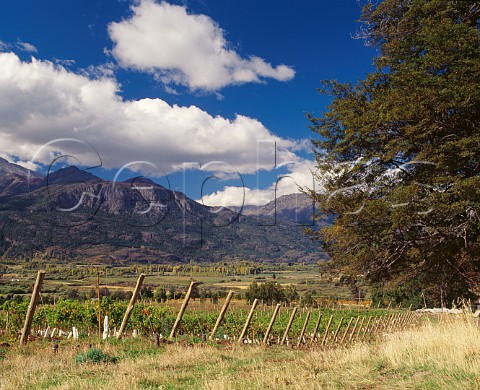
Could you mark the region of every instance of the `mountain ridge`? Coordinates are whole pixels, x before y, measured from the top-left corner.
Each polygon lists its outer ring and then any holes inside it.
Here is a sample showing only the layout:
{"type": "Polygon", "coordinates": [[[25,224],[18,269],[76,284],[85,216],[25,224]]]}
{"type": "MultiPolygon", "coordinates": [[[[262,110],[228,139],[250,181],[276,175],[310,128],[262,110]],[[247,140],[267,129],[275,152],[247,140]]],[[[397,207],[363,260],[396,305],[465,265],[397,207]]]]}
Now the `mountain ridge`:
{"type": "MultiPolygon", "coordinates": [[[[36,179],[36,187],[16,187],[24,191],[0,196],[0,254],[14,258],[32,256],[36,253],[55,253],[63,259],[80,259],[87,255],[106,260],[112,253],[126,262],[139,260],[139,253],[144,253],[140,260],[153,262],[198,260],[205,261],[232,259],[240,259],[271,262],[275,261],[289,262],[294,261],[313,262],[324,256],[323,252],[304,234],[301,227],[286,221],[277,220],[274,225],[260,217],[252,218],[226,208],[219,212],[213,212],[215,209],[196,202],[180,192],[172,191],[145,178],[132,179],[115,183],[101,179],[90,173],[71,167],[61,169],[41,179],[36,179]],[[139,186],[134,183],[149,184],[139,186]]],[[[0,181],[0,195],[4,192],[0,181]]]]}
{"type": "Polygon", "coordinates": [[[44,176],[39,173],[35,171],[28,169],[17,164],[11,163],[9,162],[5,159],[0,157],[0,175],[13,174],[21,175],[26,177],[29,176],[37,178],[41,178],[44,176]]]}

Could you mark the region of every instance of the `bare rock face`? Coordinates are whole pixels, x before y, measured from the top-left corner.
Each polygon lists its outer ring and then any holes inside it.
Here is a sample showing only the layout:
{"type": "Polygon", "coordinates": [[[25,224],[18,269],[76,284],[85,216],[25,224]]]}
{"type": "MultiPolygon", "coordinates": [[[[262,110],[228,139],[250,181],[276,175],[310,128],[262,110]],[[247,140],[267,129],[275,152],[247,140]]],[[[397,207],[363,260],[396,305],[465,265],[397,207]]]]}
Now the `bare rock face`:
{"type": "Polygon", "coordinates": [[[7,173],[4,175],[0,175],[0,196],[8,196],[28,192],[35,189],[40,187],[42,179],[36,178],[31,178],[29,181],[25,176],[14,173],[7,173]]]}

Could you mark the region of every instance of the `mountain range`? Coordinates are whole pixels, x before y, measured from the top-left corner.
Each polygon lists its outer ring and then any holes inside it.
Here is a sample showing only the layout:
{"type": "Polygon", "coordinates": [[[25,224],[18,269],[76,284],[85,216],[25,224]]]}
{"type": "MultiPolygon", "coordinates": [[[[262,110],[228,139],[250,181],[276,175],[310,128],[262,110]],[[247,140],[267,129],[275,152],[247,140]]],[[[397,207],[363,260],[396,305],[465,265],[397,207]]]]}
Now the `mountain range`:
{"type": "Polygon", "coordinates": [[[39,257],[64,261],[96,261],[113,263],[143,262],[224,261],[235,259],[268,262],[314,262],[326,256],[319,245],[304,234],[302,225],[312,225],[313,206],[306,195],[287,195],[261,207],[245,207],[242,211],[226,208],[220,210],[203,205],[189,198],[183,193],[170,190],[148,179],[140,177],[122,182],[113,182],[102,179],[86,171],[73,166],[52,172],[45,176],[0,158],[0,255],[5,259],[39,257]]]}
{"type": "Polygon", "coordinates": [[[238,207],[230,207],[235,211],[240,212],[245,216],[254,217],[258,218],[265,223],[274,224],[278,221],[286,222],[307,227],[311,227],[327,225],[333,223],[333,217],[330,216],[322,218],[319,222],[316,217],[316,204],[309,196],[303,193],[293,193],[295,194],[283,195],[264,205],[256,206],[249,205],[242,208],[238,207]]]}

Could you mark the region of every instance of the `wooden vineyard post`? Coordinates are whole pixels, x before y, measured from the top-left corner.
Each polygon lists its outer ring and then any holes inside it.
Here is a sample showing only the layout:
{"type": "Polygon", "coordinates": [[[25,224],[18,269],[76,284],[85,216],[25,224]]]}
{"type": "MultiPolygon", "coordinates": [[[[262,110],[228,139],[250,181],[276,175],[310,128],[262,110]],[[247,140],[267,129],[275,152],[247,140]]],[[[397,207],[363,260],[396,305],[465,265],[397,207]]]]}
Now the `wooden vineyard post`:
{"type": "Polygon", "coordinates": [[[409,324],[411,320],[411,319],[413,316],[413,312],[408,312],[404,321],[404,324],[403,325],[405,329],[409,324]]]}
{"type": "Polygon", "coordinates": [[[264,338],[263,343],[266,344],[268,343],[268,339],[272,328],[278,314],[281,304],[277,304],[265,334],[264,338]]]}
{"type": "Polygon", "coordinates": [[[98,301],[97,310],[98,333],[98,336],[100,340],[101,334],[101,302],[100,283],[100,272],[97,272],[97,297],[98,301]]]}
{"type": "Polygon", "coordinates": [[[402,320],[402,324],[401,322],[402,329],[405,329],[410,313],[408,312],[406,312],[403,319],[402,320]]]}
{"type": "Polygon", "coordinates": [[[319,316],[316,323],[313,334],[311,340],[311,344],[313,344],[314,340],[315,340],[322,317],[322,313],[320,312],[319,311],[319,316]]]}
{"type": "Polygon", "coordinates": [[[402,325],[405,313],[400,313],[398,316],[396,323],[396,327],[399,331],[400,330],[402,329],[402,325]]]}
{"type": "Polygon", "coordinates": [[[387,332],[394,328],[394,324],[396,316],[395,314],[392,314],[388,323],[387,326],[386,330],[387,332]]]}
{"type": "Polygon", "coordinates": [[[239,344],[243,342],[243,339],[247,331],[254,313],[254,311],[258,303],[258,299],[255,299],[253,303],[250,311],[246,321],[244,327],[238,340],[239,344]]]}
{"type": "Polygon", "coordinates": [[[378,330],[380,327],[380,330],[383,323],[383,318],[381,315],[378,319],[378,321],[375,325],[374,331],[373,328],[371,333],[378,334],[378,330]]]}
{"type": "Polygon", "coordinates": [[[355,336],[355,341],[358,340],[359,335],[361,331],[363,324],[365,320],[366,316],[363,316],[359,327],[358,326],[357,332],[355,336]]]}
{"type": "Polygon", "coordinates": [[[398,313],[395,317],[393,324],[393,329],[396,330],[398,329],[399,322],[402,315],[401,313],[398,313]]]}
{"type": "Polygon", "coordinates": [[[397,320],[397,314],[393,314],[389,324],[388,330],[390,331],[391,329],[392,331],[395,330],[396,318],[397,320]]]}
{"type": "Polygon", "coordinates": [[[214,327],[210,335],[209,340],[213,340],[214,337],[218,329],[218,328],[223,320],[225,314],[229,306],[229,305],[234,293],[233,291],[229,291],[229,293],[223,306],[220,312],[214,327]]]}
{"type": "Polygon", "coordinates": [[[409,313],[407,312],[406,311],[402,317],[400,324],[401,329],[404,329],[406,324],[406,321],[408,317],[409,313]]]}
{"type": "Polygon", "coordinates": [[[176,319],[171,331],[169,338],[169,339],[173,339],[175,335],[177,328],[180,323],[184,313],[188,305],[193,288],[196,283],[196,282],[192,281],[186,294],[184,298],[183,302],[176,319]]]}
{"type": "Polygon", "coordinates": [[[26,344],[28,341],[28,337],[30,333],[34,315],[45,275],[45,271],[41,270],[37,272],[37,277],[33,289],[29,306],[26,315],[24,326],[22,330],[20,341],[20,345],[26,344]]]}
{"type": "Polygon", "coordinates": [[[407,313],[406,311],[402,317],[400,324],[401,329],[403,330],[405,326],[405,322],[408,315],[408,311],[407,313]]]}
{"type": "Polygon", "coordinates": [[[388,327],[389,321],[390,323],[391,317],[393,315],[389,314],[391,315],[386,315],[388,316],[384,318],[386,319],[381,323],[379,330],[380,332],[382,331],[386,331],[388,327]]]}
{"type": "Polygon", "coordinates": [[[335,331],[333,339],[332,344],[336,342],[338,334],[343,323],[344,319],[344,317],[341,317],[341,319],[338,326],[337,327],[336,331],[335,331]]]}
{"type": "Polygon", "coordinates": [[[390,314],[384,324],[384,326],[380,329],[386,332],[388,332],[391,325],[392,320],[394,316],[394,314],[390,314]]]}
{"type": "Polygon", "coordinates": [[[409,312],[406,319],[405,320],[405,327],[409,327],[408,326],[412,320],[413,316],[413,312],[409,312]]]}
{"type": "Polygon", "coordinates": [[[410,312],[407,318],[407,322],[406,325],[408,326],[412,321],[414,317],[414,313],[412,312],[410,312]]]}
{"type": "Polygon", "coordinates": [[[401,325],[401,320],[402,322],[403,316],[405,314],[401,313],[397,316],[396,325],[396,329],[400,329],[401,325]]]}
{"type": "Polygon", "coordinates": [[[362,335],[362,340],[364,340],[366,336],[366,335],[369,331],[369,327],[372,319],[373,317],[374,316],[370,316],[368,320],[364,331],[362,335]]]}
{"type": "Polygon", "coordinates": [[[311,315],[311,311],[310,309],[307,313],[303,326],[301,332],[299,339],[297,343],[297,347],[301,345],[306,329],[307,325],[311,315]]]}
{"type": "Polygon", "coordinates": [[[353,329],[349,337],[349,342],[351,342],[355,334],[357,327],[357,326],[359,322],[360,318],[359,315],[356,319],[353,329]]]}
{"type": "Polygon", "coordinates": [[[135,289],[128,306],[125,312],[123,320],[119,330],[117,334],[116,339],[119,340],[121,339],[126,326],[129,319],[133,310],[134,306],[140,292],[140,289],[142,284],[145,277],[145,273],[144,275],[143,273],[139,275],[135,289]]]}
{"type": "Polygon", "coordinates": [[[400,314],[397,314],[395,321],[395,328],[396,330],[400,328],[399,326],[400,324],[401,318],[402,320],[403,313],[398,313],[400,314]]]}
{"type": "Polygon", "coordinates": [[[326,342],[328,335],[329,330],[334,316],[332,315],[331,315],[326,328],[325,331],[324,336],[322,342],[322,346],[324,346],[326,342]]]}
{"type": "Polygon", "coordinates": [[[346,329],[344,333],[340,342],[342,345],[350,328],[351,324],[353,320],[353,317],[351,317],[349,321],[346,329]]]}
{"type": "Polygon", "coordinates": [[[295,315],[297,311],[297,307],[294,307],[292,312],[288,323],[281,341],[280,344],[280,345],[284,345],[285,342],[294,319],[295,315]]]}
{"type": "Polygon", "coordinates": [[[403,330],[404,329],[406,320],[408,316],[408,312],[405,312],[403,316],[402,317],[400,324],[400,328],[403,330]]]}
{"type": "Polygon", "coordinates": [[[386,315],[385,317],[382,317],[378,327],[376,329],[375,333],[375,337],[377,337],[383,333],[384,333],[390,318],[390,315],[386,315]]]}

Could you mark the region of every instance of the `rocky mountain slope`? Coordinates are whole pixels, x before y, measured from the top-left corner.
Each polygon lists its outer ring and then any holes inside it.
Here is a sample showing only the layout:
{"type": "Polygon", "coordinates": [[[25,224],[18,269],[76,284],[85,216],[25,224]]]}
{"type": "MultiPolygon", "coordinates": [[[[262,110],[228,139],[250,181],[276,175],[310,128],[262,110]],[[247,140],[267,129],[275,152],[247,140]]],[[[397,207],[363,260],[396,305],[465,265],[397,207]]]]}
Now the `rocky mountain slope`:
{"type": "MultiPolygon", "coordinates": [[[[331,223],[332,219],[328,218],[317,221],[315,217],[316,211],[316,206],[312,199],[305,194],[300,193],[284,195],[264,205],[258,206],[246,206],[241,211],[242,215],[260,218],[265,220],[272,224],[276,222],[289,222],[296,225],[311,226],[326,224],[331,223]]],[[[233,210],[240,211],[240,208],[234,206],[233,210]]]]}
{"type": "MultiPolygon", "coordinates": [[[[73,167],[58,170],[44,177],[1,160],[4,169],[0,171],[0,254],[4,258],[27,257],[39,254],[61,260],[81,260],[87,258],[101,261],[114,258],[121,262],[138,261],[150,262],[198,260],[209,261],[229,260],[234,258],[261,261],[317,261],[324,256],[319,246],[304,235],[302,225],[279,218],[272,225],[270,216],[256,216],[240,215],[234,210],[224,209],[220,212],[198,203],[179,192],[171,191],[147,179],[142,178],[114,183],[99,178],[86,171],[73,167]]],[[[277,207],[283,204],[277,200],[277,207]]]]}

